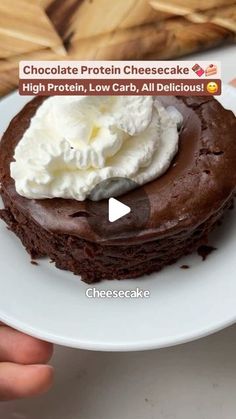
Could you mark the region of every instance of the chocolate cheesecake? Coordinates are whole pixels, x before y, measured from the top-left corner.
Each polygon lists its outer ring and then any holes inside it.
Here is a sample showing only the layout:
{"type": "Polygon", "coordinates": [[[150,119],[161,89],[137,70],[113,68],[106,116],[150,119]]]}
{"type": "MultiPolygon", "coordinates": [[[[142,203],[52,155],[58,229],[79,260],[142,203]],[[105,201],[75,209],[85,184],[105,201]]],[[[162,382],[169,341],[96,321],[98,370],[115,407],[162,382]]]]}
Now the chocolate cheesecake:
{"type": "Polygon", "coordinates": [[[236,119],[232,112],[225,110],[213,97],[158,97],[164,106],[174,106],[183,116],[183,122],[179,137],[179,149],[168,170],[160,177],[128,193],[121,197],[131,207],[139,207],[139,216],[127,219],[122,228],[116,228],[109,234],[99,234],[90,221],[91,217],[98,217],[101,231],[106,222],[101,215],[107,204],[106,199],[89,205],[88,200],[82,201],[61,198],[45,199],[28,199],[18,194],[10,172],[10,164],[13,160],[15,149],[29,125],[32,117],[45,99],[39,97],[29,102],[11,122],[0,143],[0,167],[1,195],[6,209],[0,210],[0,216],[20,239],[33,260],[47,255],[59,268],[71,271],[80,276],[84,282],[91,283],[104,279],[117,279],[134,278],[160,270],[165,266],[176,262],[181,256],[191,253],[200,246],[207,243],[209,233],[213,230],[225,212],[232,204],[236,188],[236,119]],[[148,219],[143,222],[142,213],[148,199],[149,211],[148,219]]]}

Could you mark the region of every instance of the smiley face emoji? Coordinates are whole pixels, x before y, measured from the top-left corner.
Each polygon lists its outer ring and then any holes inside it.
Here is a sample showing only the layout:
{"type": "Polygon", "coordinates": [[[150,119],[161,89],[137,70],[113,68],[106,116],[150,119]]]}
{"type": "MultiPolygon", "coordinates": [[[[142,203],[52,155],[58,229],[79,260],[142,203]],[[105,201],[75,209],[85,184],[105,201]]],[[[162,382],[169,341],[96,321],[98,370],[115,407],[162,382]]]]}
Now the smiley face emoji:
{"type": "Polygon", "coordinates": [[[212,81],[208,83],[207,86],[207,92],[211,94],[216,94],[218,91],[219,87],[217,83],[212,81]]]}

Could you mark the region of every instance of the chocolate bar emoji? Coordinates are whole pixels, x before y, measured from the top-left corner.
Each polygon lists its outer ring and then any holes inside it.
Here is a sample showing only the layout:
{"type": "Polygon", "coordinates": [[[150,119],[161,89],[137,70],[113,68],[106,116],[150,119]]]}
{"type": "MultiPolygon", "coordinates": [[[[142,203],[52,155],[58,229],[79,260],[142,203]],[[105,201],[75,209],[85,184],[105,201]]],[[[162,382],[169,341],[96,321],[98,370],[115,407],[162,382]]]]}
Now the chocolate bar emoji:
{"type": "Polygon", "coordinates": [[[204,73],[204,69],[202,67],[201,68],[199,64],[195,64],[192,68],[192,69],[200,78],[204,73]]]}

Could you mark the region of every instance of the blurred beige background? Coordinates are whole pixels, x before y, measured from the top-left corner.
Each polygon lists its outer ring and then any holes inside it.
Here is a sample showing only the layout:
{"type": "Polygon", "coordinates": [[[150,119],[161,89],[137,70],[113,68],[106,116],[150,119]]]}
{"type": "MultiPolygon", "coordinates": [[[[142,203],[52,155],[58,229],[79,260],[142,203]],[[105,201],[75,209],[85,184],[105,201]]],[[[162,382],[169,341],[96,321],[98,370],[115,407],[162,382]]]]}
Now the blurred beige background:
{"type": "Polygon", "coordinates": [[[236,25],[236,0],[118,0],[114,1],[104,0],[0,0],[0,96],[5,95],[18,86],[18,64],[20,60],[27,59],[37,60],[70,59],[121,59],[165,59],[181,57],[194,52],[201,51],[223,44],[230,44],[235,41],[236,25]]]}

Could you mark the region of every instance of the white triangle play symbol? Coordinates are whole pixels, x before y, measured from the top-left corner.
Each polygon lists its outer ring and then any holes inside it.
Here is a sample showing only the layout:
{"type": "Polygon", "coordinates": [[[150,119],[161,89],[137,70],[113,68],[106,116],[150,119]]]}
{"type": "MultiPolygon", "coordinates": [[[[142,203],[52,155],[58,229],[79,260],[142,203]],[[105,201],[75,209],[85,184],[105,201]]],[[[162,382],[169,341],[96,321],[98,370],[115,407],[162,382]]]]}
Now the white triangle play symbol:
{"type": "Polygon", "coordinates": [[[109,221],[112,222],[113,222],[123,217],[129,213],[131,212],[131,208],[114,198],[110,198],[109,201],[109,221]]]}

